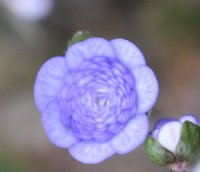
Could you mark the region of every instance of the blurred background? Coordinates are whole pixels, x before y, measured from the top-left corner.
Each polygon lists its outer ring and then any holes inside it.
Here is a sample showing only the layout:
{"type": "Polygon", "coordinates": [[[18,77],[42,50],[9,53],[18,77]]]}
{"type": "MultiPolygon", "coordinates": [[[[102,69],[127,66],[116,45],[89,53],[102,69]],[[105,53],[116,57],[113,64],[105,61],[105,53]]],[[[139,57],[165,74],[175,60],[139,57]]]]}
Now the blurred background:
{"type": "Polygon", "coordinates": [[[93,35],[104,37],[108,39],[119,37],[127,39],[135,43],[142,51],[148,64],[155,72],[159,81],[160,87],[160,92],[158,100],[153,110],[151,118],[151,127],[160,117],[169,116],[178,118],[181,114],[192,113],[198,116],[200,115],[200,13],[200,1],[196,0],[124,0],[0,0],[0,172],[53,172],[57,171],[78,172],[84,172],[93,171],[98,172],[107,171],[122,172],[144,171],[155,172],[164,171],[162,167],[156,166],[150,162],[145,154],[144,147],[140,146],[137,150],[122,156],[116,155],[100,164],[94,165],[85,165],[81,164],[72,158],[66,150],[58,148],[51,144],[47,138],[41,125],[40,114],[36,108],[34,103],[33,92],[33,87],[36,75],[41,65],[49,58],[58,55],[64,55],[67,46],[67,42],[77,30],[89,30],[93,35]]]}

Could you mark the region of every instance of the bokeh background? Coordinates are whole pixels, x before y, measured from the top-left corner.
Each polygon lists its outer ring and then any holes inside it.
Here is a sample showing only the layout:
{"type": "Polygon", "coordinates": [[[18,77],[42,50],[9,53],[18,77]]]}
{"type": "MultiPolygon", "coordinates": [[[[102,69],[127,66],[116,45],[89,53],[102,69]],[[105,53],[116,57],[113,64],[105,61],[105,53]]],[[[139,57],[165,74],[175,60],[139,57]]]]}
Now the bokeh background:
{"type": "Polygon", "coordinates": [[[33,95],[33,86],[36,75],[41,65],[49,58],[58,55],[63,55],[67,46],[67,42],[77,30],[89,30],[93,35],[104,37],[108,39],[119,37],[127,39],[135,43],[142,51],[148,64],[155,72],[159,81],[160,87],[160,93],[156,104],[153,109],[151,119],[151,127],[158,118],[166,116],[179,117],[181,114],[190,113],[200,116],[200,1],[196,0],[101,0],[39,0],[38,2],[47,1],[43,4],[44,8],[40,3],[41,11],[37,7],[32,11],[33,4],[29,6],[28,0],[0,0],[0,172],[53,172],[57,171],[74,172],[86,172],[91,171],[98,172],[107,171],[122,172],[145,171],[152,172],[165,171],[162,167],[156,166],[149,161],[142,146],[130,153],[122,156],[116,155],[100,164],[94,165],[85,165],[81,164],[72,158],[66,150],[58,148],[51,144],[48,140],[41,125],[40,114],[35,107],[33,95]],[[20,3],[27,4],[21,6],[20,3]]]}

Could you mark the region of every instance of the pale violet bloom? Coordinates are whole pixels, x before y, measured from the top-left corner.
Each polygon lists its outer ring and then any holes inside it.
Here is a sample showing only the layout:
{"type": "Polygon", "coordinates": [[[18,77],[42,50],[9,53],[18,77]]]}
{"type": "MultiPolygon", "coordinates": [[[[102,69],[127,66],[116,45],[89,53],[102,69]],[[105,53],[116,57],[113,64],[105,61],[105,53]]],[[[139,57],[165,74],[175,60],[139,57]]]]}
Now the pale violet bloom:
{"type": "Polygon", "coordinates": [[[143,55],[135,45],[124,39],[115,39],[108,41],[102,38],[88,38],[69,47],[64,57],[54,57],[45,62],[39,71],[35,83],[34,92],[36,104],[42,115],[42,124],[51,142],[61,148],[68,148],[70,154],[76,159],[83,163],[93,164],[98,163],[117,153],[122,154],[128,153],[143,143],[147,135],[149,126],[149,121],[145,113],[150,110],[156,101],[158,93],[158,82],[153,72],[146,64],[143,55]]]}
{"type": "Polygon", "coordinates": [[[153,131],[152,129],[152,134],[153,138],[159,142],[161,146],[162,146],[173,153],[175,153],[180,137],[181,133],[181,129],[182,125],[185,121],[189,121],[197,125],[200,125],[200,123],[198,119],[192,115],[188,115],[183,115],[179,120],[172,118],[168,118],[160,119],[155,125],[153,131]]]}
{"type": "Polygon", "coordinates": [[[200,161],[192,168],[191,168],[190,172],[200,172],[200,161]]]}
{"type": "Polygon", "coordinates": [[[53,4],[53,0],[0,0],[0,1],[4,2],[3,3],[7,8],[10,11],[17,17],[21,18],[22,19],[28,20],[35,21],[39,20],[49,15],[52,10],[53,4]]]}

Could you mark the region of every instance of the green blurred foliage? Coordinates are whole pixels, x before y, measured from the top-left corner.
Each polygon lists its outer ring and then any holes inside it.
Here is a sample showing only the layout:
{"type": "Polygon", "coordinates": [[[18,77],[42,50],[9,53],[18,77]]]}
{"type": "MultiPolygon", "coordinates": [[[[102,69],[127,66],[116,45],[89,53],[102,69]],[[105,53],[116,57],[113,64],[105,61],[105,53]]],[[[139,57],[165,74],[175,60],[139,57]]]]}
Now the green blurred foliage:
{"type": "Polygon", "coordinates": [[[29,171],[28,168],[25,163],[21,161],[21,158],[15,155],[11,152],[6,152],[1,151],[0,154],[0,172],[24,172],[31,171],[29,166],[29,171]]]}

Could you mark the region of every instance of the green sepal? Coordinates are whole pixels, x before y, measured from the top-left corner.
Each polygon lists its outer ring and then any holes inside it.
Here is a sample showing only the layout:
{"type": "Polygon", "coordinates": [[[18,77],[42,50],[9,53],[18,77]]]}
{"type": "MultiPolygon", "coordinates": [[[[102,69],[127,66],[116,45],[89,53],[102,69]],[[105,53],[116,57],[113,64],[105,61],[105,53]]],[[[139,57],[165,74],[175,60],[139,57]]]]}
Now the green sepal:
{"type": "Polygon", "coordinates": [[[68,47],[78,42],[84,41],[85,40],[91,37],[90,33],[88,32],[90,31],[77,31],[73,36],[71,40],[68,41],[68,47]]]}
{"type": "Polygon", "coordinates": [[[175,162],[176,160],[176,159],[173,153],[161,146],[158,141],[156,141],[153,137],[149,136],[148,136],[144,144],[145,146],[146,151],[148,156],[151,161],[159,165],[167,165],[175,162]]]}
{"type": "Polygon", "coordinates": [[[178,160],[182,161],[186,161],[191,163],[196,160],[199,159],[200,151],[200,127],[191,122],[187,121],[185,122],[184,122],[181,128],[181,132],[180,137],[178,144],[176,148],[176,156],[178,160]]]}

